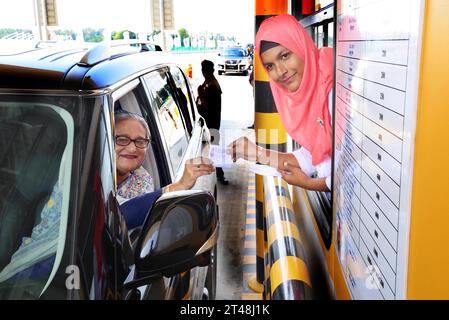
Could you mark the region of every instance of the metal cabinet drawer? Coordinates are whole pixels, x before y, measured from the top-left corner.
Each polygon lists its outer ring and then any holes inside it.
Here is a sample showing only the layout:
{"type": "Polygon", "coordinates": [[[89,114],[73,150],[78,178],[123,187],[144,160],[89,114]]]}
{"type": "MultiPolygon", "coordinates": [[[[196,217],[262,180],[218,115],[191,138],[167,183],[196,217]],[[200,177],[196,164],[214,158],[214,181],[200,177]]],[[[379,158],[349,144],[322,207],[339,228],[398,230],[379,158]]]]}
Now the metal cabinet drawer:
{"type": "Polygon", "coordinates": [[[367,273],[369,273],[368,277],[371,276],[376,276],[378,280],[373,282],[378,286],[384,299],[390,300],[394,300],[394,291],[395,277],[394,273],[387,276],[385,274],[383,268],[379,265],[378,261],[374,259],[374,251],[372,247],[370,251],[369,249],[370,244],[368,244],[365,238],[366,236],[366,229],[362,226],[360,246],[360,251],[361,255],[367,266],[367,273]]]}
{"type": "Polygon", "coordinates": [[[401,163],[402,157],[402,141],[398,138],[386,130],[381,127],[376,123],[372,121],[367,118],[365,118],[363,122],[363,132],[373,141],[392,156],[401,163]]]}
{"type": "Polygon", "coordinates": [[[375,122],[380,126],[384,128],[393,134],[401,139],[403,138],[404,121],[404,117],[400,115],[374,103],[368,100],[365,100],[364,107],[364,116],[375,122]]]}
{"type": "Polygon", "coordinates": [[[394,88],[405,91],[406,87],[407,73],[407,67],[382,63],[366,61],[364,62],[365,66],[364,79],[371,81],[394,88]]]}
{"type": "Polygon", "coordinates": [[[379,187],[370,179],[366,173],[362,172],[361,183],[362,187],[364,188],[366,192],[373,201],[380,209],[388,219],[395,226],[399,225],[398,224],[399,210],[391,201],[379,187]]]}
{"type": "Polygon", "coordinates": [[[362,146],[363,152],[380,167],[399,185],[401,180],[401,167],[400,163],[391,156],[371,140],[368,137],[364,136],[362,146]]]}
{"type": "Polygon", "coordinates": [[[407,65],[409,40],[379,40],[377,41],[354,41],[338,42],[338,52],[342,55],[337,58],[344,57],[387,63],[402,65],[407,65]]]}
{"type": "MultiPolygon", "coordinates": [[[[362,207],[361,212],[361,224],[363,224],[371,237],[371,239],[376,246],[380,249],[380,252],[387,262],[392,272],[396,267],[396,260],[397,254],[388,241],[378,226],[374,222],[365,208],[362,207]]],[[[376,253],[374,259],[378,258],[379,260],[381,256],[378,251],[377,256],[376,253]]]]}
{"type": "Polygon", "coordinates": [[[387,218],[374,202],[369,196],[363,188],[361,191],[361,201],[363,204],[363,206],[379,228],[385,236],[392,247],[397,251],[397,240],[398,234],[397,229],[397,222],[394,226],[387,218]]]}
{"type": "Polygon", "coordinates": [[[405,92],[399,90],[375,83],[369,81],[365,81],[364,86],[364,97],[372,101],[404,116],[405,104],[405,92]]]}
{"type": "Polygon", "coordinates": [[[384,41],[368,41],[364,43],[364,54],[362,59],[366,60],[402,65],[407,65],[408,55],[408,40],[388,40],[384,41]]]}
{"type": "Polygon", "coordinates": [[[400,195],[400,187],[379,167],[367,156],[363,153],[362,162],[362,168],[370,177],[376,184],[377,186],[381,188],[388,197],[397,207],[399,207],[400,195]]]}
{"type": "Polygon", "coordinates": [[[360,8],[353,14],[357,16],[356,28],[353,32],[353,34],[359,33],[360,34],[356,39],[374,40],[397,39],[408,39],[410,35],[410,7],[409,0],[384,1],[387,5],[379,5],[380,0],[372,1],[365,1],[359,1],[360,8]],[[388,6],[388,10],[384,10],[386,6],[388,6]],[[373,16],[375,20],[373,24],[373,16]]]}

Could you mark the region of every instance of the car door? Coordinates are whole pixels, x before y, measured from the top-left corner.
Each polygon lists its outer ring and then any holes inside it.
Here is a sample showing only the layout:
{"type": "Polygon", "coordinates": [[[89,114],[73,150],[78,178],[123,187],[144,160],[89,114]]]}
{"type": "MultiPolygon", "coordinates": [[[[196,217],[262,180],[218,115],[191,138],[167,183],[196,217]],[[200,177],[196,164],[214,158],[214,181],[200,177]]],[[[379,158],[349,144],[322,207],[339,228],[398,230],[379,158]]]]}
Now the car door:
{"type": "MultiPolygon", "coordinates": [[[[193,102],[191,90],[182,71],[176,67],[166,67],[149,73],[143,77],[151,105],[150,111],[154,115],[164,146],[164,150],[172,173],[173,181],[179,180],[183,173],[185,161],[203,155],[207,155],[209,143],[206,139],[203,144],[203,135],[206,128],[203,121],[197,116],[196,108],[193,102]]],[[[201,299],[207,271],[207,267],[203,268],[196,268],[172,278],[170,282],[170,289],[167,293],[167,298],[180,299],[190,298],[201,299]],[[191,287],[190,283],[198,284],[191,287]]],[[[215,176],[213,175],[200,177],[193,188],[208,191],[213,195],[215,176]]]]}
{"type": "MultiPolygon", "coordinates": [[[[141,79],[137,78],[130,81],[116,89],[111,95],[111,103],[114,107],[114,112],[124,111],[140,115],[147,121],[150,131],[151,142],[147,149],[143,166],[148,172],[152,178],[155,190],[160,188],[172,182],[171,168],[167,159],[165,149],[165,145],[161,137],[158,125],[151,110],[151,105],[141,79]]],[[[141,298],[148,299],[165,299],[170,289],[170,279],[162,278],[156,279],[150,284],[138,289],[141,293],[141,298]]],[[[129,234],[130,238],[133,243],[138,239],[140,232],[140,228],[135,228],[129,234]]],[[[125,291],[125,299],[133,299],[137,297],[128,297],[125,291]]],[[[132,278],[133,272],[133,268],[127,276],[132,278]]],[[[118,256],[125,253],[125,250],[120,250],[118,256]]],[[[119,281],[124,280],[123,277],[119,277],[119,281]]],[[[114,229],[119,230],[119,228],[114,229]]]]}
{"type": "MultiPolygon", "coordinates": [[[[208,131],[203,120],[197,115],[190,88],[182,71],[173,66],[170,70],[168,67],[151,72],[143,77],[151,103],[151,109],[157,124],[163,142],[166,155],[172,175],[172,181],[177,181],[182,177],[185,162],[190,159],[201,156],[207,156],[209,144],[208,131]],[[172,69],[175,75],[171,74],[172,69]],[[196,119],[192,124],[192,119],[196,119]],[[191,126],[191,132],[188,131],[191,126]],[[180,97],[181,93],[184,97],[180,97]]],[[[200,177],[193,188],[208,191],[213,194],[215,183],[215,177],[212,175],[200,177]]]]}
{"type": "MultiPolygon", "coordinates": [[[[190,157],[207,156],[210,145],[210,136],[209,131],[203,120],[198,113],[194,102],[193,95],[188,79],[178,66],[171,66],[169,69],[170,78],[174,81],[172,83],[175,88],[175,93],[180,94],[178,106],[185,110],[183,114],[187,115],[187,110],[190,114],[190,119],[194,119],[192,127],[190,145],[194,153],[187,153],[186,160],[190,157]]],[[[191,299],[214,299],[216,288],[217,252],[215,247],[212,256],[211,263],[209,266],[201,268],[195,268],[191,270],[191,277],[193,280],[193,287],[190,296],[191,299]]],[[[216,178],[215,175],[204,176],[198,181],[195,187],[203,190],[207,190],[212,193],[217,200],[216,178]]],[[[181,286],[185,281],[185,275],[181,280],[181,286]]],[[[187,123],[189,119],[185,119],[187,123]]]]}

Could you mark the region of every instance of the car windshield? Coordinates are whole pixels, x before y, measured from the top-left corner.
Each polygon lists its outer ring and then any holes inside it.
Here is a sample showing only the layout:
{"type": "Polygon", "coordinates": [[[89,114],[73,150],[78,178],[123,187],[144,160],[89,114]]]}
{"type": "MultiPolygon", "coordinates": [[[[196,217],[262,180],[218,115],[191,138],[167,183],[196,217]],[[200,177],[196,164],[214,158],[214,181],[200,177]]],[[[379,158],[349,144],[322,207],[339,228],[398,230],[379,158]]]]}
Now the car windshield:
{"type": "Polygon", "coordinates": [[[246,53],[244,49],[232,48],[234,49],[226,49],[223,54],[224,56],[229,57],[245,57],[246,55],[246,53]]]}
{"type": "MultiPolygon", "coordinates": [[[[60,99],[40,96],[38,100],[30,96],[12,96],[0,95],[0,252],[0,299],[23,299],[38,298],[51,281],[60,262],[65,241],[69,201],[74,134],[74,123],[73,118],[67,109],[62,107],[60,99]]],[[[69,104],[76,105],[76,99],[72,97],[69,104]]]]}

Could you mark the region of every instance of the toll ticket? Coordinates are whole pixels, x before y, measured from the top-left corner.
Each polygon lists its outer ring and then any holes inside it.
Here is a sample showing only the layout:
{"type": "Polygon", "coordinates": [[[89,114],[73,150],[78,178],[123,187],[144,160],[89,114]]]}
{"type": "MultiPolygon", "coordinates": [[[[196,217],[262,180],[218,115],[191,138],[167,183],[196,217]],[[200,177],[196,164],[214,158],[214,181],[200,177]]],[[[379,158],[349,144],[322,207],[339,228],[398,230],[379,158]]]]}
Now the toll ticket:
{"type": "Polygon", "coordinates": [[[227,168],[231,168],[232,167],[234,163],[230,154],[226,152],[231,149],[223,146],[215,145],[210,145],[209,154],[209,158],[213,163],[215,167],[227,168]]]}
{"type": "Polygon", "coordinates": [[[266,176],[275,176],[282,177],[281,173],[274,168],[266,165],[256,164],[252,164],[249,166],[249,170],[254,173],[259,175],[266,176]]]}

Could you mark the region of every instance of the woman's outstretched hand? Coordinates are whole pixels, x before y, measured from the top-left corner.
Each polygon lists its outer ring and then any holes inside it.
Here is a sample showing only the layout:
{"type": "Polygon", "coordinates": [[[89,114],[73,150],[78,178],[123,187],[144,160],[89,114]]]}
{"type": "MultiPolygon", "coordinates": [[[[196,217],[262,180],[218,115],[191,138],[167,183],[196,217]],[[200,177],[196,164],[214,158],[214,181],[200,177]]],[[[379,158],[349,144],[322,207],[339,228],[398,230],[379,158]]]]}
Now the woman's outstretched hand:
{"type": "Polygon", "coordinates": [[[169,191],[187,190],[192,188],[196,182],[197,178],[204,175],[208,175],[214,172],[215,168],[212,163],[211,160],[205,157],[198,157],[196,158],[190,159],[186,161],[184,170],[183,175],[179,181],[169,186],[169,191]]]}
{"type": "Polygon", "coordinates": [[[284,162],[284,170],[280,170],[278,171],[282,174],[282,178],[289,184],[301,187],[307,189],[308,189],[310,181],[311,178],[304,173],[300,167],[294,166],[288,163],[289,162],[284,162]]]}
{"type": "Polygon", "coordinates": [[[241,137],[228,145],[230,154],[234,162],[241,158],[249,161],[256,162],[257,160],[257,154],[260,148],[253,142],[246,137],[241,137]]]}

